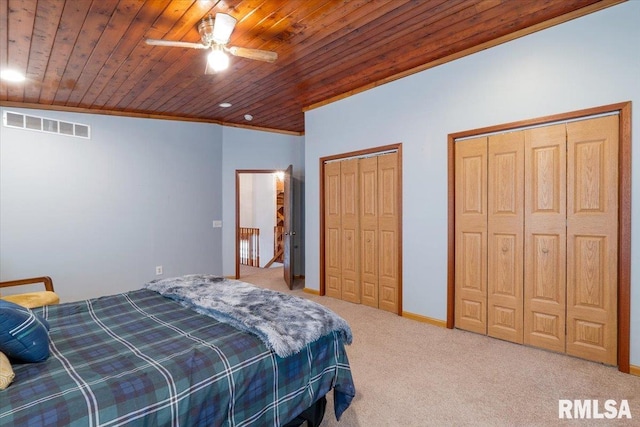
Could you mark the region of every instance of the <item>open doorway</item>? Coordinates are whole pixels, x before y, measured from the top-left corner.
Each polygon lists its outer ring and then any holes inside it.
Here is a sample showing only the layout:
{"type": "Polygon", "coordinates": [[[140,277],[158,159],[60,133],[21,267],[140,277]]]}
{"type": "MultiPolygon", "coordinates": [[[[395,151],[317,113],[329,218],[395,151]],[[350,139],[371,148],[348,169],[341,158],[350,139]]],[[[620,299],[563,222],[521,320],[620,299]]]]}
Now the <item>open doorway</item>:
{"type": "Polygon", "coordinates": [[[270,170],[236,170],[236,278],[240,278],[269,269],[279,269],[280,275],[290,288],[292,271],[291,240],[292,235],[291,226],[290,167],[286,171],[270,170]]]}

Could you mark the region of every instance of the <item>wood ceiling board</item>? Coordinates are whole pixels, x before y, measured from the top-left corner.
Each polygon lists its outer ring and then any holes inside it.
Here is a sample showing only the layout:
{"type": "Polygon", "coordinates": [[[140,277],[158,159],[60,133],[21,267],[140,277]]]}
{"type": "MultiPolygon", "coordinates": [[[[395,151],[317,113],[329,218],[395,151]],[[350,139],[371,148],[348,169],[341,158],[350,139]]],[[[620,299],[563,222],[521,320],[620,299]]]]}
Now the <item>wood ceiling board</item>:
{"type": "Polygon", "coordinates": [[[274,115],[295,122],[299,129],[304,125],[304,119],[302,111],[303,103],[296,91],[304,83],[306,70],[312,70],[318,55],[318,51],[332,52],[331,47],[326,46],[332,42],[338,41],[346,35],[353,32],[357,32],[363,23],[370,23],[377,18],[386,16],[388,12],[406,3],[395,0],[384,2],[378,2],[380,6],[373,11],[354,9],[351,14],[346,12],[337,19],[333,14],[319,16],[326,22],[314,22],[307,25],[322,30],[315,34],[307,35],[311,40],[319,39],[319,41],[308,45],[301,43],[297,36],[292,38],[289,50],[278,50],[281,52],[277,70],[269,74],[264,74],[263,80],[255,80],[253,84],[243,88],[234,87],[233,92],[228,97],[238,109],[255,111],[254,117],[261,117],[261,111],[255,109],[255,93],[259,92],[264,105],[273,110],[275,105],[281,107],[285,105],[290,108],[279,108],[274,111],[274,115]],[[291,68],[287,66],[287,57],[293,53],[296,57],[290,62],[295,64],[295,73],[291,75],[291,68]],[[287,100],[284,104],[281,99],[287,100]],[[274,100],[269,99],[274,96],[274,100]]]}
{"type": "MultiPolygon", "coordinates": [[[[137,8],[133,19],[126,28],[119,28],[123,35],[118,38],[114,37],[111,41],[113,48],[108,58],[100,65],[100,69],[94,79],[91,85],[82,96],[81,100],[77,104],[78,107],[85,107],[91,109],[98,109],[102,107],[97,102],[104,90],[115,90],[114,84],[111,83],[117,74],[121,74],[120,70],[125,61],[131,53],[144,37],[148,30],[136,24],[138,22],[153,22],[159,15],[163,9],[156,4],[149,2],[144,3],[137,1],[143,5],[137,8]]],[[[118,11],[127,10],[127,4],[118,6],[118,11]]],[[[127,14],[130,12],[122,12],[127,14]]],[[[107,94],[104,98],[108,98],[107,94]]]]}
{"type": "MultiPolygon", "coordinates": [[[[226,101],[232,102],[235,107],[249,109],[255,104],[256,93],[260,93],[259,99],[265,99],[270,87],[275,86],[268,82],[260,83],[264,78],[272,82],[281,80],[277,71],[284,68],[286,74],[287,56],[294,51],[301,48],[297,38],[293,38],[288,47],[288,51],[284,49],[277,49],[279,58],[276,64],[266,64],[255,61],[250,61],[238,58],[233,58],[232,67],[223,74],[235,75],[250,68],[254,73],[245,86],[235,81],[231,84],[222,86],[217,92],[220,101],[212,105],[207,99],[200,102],[206,102],[211,108],[220,110],[217,106],[219,102],[226,101]]],[[[201,87],[185,85],[180,87],[183,98],[197,99],[201,92],[201,87]]],[[[328,14],[323,17],[332,21],[325,24],[316,23],[317,27],[321,28],[325,27],[328,34],[332,36],[340,32],[338,28],[331,26],[335,19],[333,14],[328,14]]],[[[166,95],[175,99],[178,93],[178,87],[166,95]]],[[[174,105],[170,104],[164,106],[164,112],[169,111],[174,105]]],[[[344,17],[348,16],[349,8],[345,7],[345,13],[339,15],[344,17]]],[[[228,117],[232,111],[217,112],[228,117]]],[[[383,14],[385,10],[376,10],[383,14]]],[[[297,113],[302,114],[299,107],[297,113]]],[[[376,14],[370,14],[369,19],[376,14]]],[[[273,103],[267,102],[268,106],[273,103]]],[[[212,79],[215,86],[216,81],[212,79]]],[[[384,3],[390,3],[394,0],[384,3]]]]}
{"type": "MultiPolygon", "coordinates": [[[[21,2],[14,0],[8,4],[9,13],[13,20],[9,23],[17,25],[7,26],[11,39],[15,39],[15,42],[8,43],[7,56],[9,58],[7,66],[19,70],[26,70],[28,66],[32,30],[35,19],[35,5],[30,2],[21,2]]],[[[24,85],[9,86],[7,96],[19,98],[24,96],[24,85]]]]}
{"type": "Polygon", "coordinates": [[[33,36],[31,40],[31,48],[29,54],[29,63],[27,68],[26,77],[31,84],[24,85],[24,100],[27,102],[38,102],[49,62],[50,54],[52,49],[59,20],[63,10],[63,4],[58,2],[50,2],[37,9],[35,18],[33,36]]]}
{"type": "MultiPolygon", "coordinates": [[[[361,62],[354,67],[348,67],[355,62],[355,57],[342,58],[332,75],[319,69],[318,74],[323,80],[313,80],[305,88],[308,97],[305,101],[306,106],[349,90],[355,87],[380,80],[407,69],[443,56],[447,56],[472,46],[498,37],[503,34],[504,22],[512,22],[511,31],[522,29],[520,22],[525,20],[524,16],[530,16],[529,11],[538,12],[538,7],[542,6],[542,10],[546,10],[543,2],[531,2],[526,11],[519,7],[506,10],[502,8],[487,8],[482,15],[473,15],[475,7],[467,7],[449,15],[443,19],[442,25],[434,25],[434,33],[425,38],[418,34],[413,43],[389,43],[395,49],[385,49],[372,55],[371,51],[360,56],[361,62]],[[395,61],[388,65],[379,60],[381,56],[394,57],[395,61]],[[473,26],[469,26],[469,22],[473,22],[473,26]]],[[[524,2],[511,2],[515,5],[522,5],[524,2]]],[[[578,0],[581,4],[586,2],[578,0]]]]}
{"type": "Polygon", "coordinates": [[[58,87],[53,100],[54,104],[66,105],[72,92],[82,91],[77,81],[84,75],[84,80],[91,80],[91,76],[95,75],[99,62],[107,59],[109,55],[105,51],[102,56],[94,55],[95,49],[110,44],[103,36],[109,35],[105,30],[114,11],[116,5],[97,0],[93,2],[80,29],[76,42],[73,47],[62,78],[63,85],[58,87]],[[102,46],[97,45],[102,40],[102,46]]]}
{"type": "Polygon", "coordinates": [[[224,0],[204,2],[197,0],[74,0],[38,1],[0,0],[0,68],[15,65],[27,74],[29,82],[25,87],[0,82],[0,104],[36,106],[43,108],[145,117],[185,119],[298,133],[304,132],[304,111],[540,29],[621,2],[617,0],[419,0],[224,0]],[[207,51],[145,45],[146,38],[200,42],[197,25],[203,17],[218,12],[228,13],[239,19],[229,45],[276,51],[279,59],[272,64],[232,56],[230,69],[216,75],[204,75],[207,51]],[[218,107],[223,100],[234,104],[229,110],[218,107]],[[245,112],[254,115],[252,123],[243,119],[245,112]]]}
{"type": "MultiPolygon", "coordinates": [[[[183,53],[187,61],[197,58],[203,51],[195,49],[157,48],[148,45],[142,38],[124,65],[126,74],[117,90],[110,94],[110,98],[104,102],[105,107],[120,110],[137,110],[137,106],[133,106],[128,102],[133,89],[143,87],[151,80],[144,80],[157,62],[161,61],[164,56],[172,59],[167,64],[181,64],[183,53]]],[[[201,39],[195,30],[203,15],[209,14],[209,8],[206,2],[194,2],[188,9],[184,10],[184,0],[173,0],[153,24],[153,30],[165,34],[161,37],[170,40],[179,40],[189,33],[192,37],[188,41],[197,42],[201,39]]],[[[145,34],[145,38],[154,38],[145,34]]]]}
{"type": "Polygon", "coordinates": [[[128,0],[120,2],[117,8],[110,16],[99,38],[95,43],[94,47],[88,57],[85,67],[77,80],[74,89],[69,95],[65,103],[67,106],[83,106],[82,100],[83,100],[91,88],[98,84],[99,78],[103,78],[103,69],[112,59],[114,52],[113,40],[121,40],[123,35],[132,24],[144,3],[136,0],[128,0]]]}
{"type": "MultiPolygon", "coordinates": [[[[79,1],[77,2],[65,2],[62,13],[59,17],[59,21],[54,33],[50,34],[54,41],[51,49],[46,71],[41,88],[38,103],[46,105],[53,105],[58,90],[66,84],[73,84],[76,82],[65,82],[64,75],[70,61],[75,60],[72,56],[74,48],[80,34],[81,26],[77,24],[82,24],[91,5],[91,1],[79,1]]],[[[15,19],[10,16],[10,24],[15,19]]]]}

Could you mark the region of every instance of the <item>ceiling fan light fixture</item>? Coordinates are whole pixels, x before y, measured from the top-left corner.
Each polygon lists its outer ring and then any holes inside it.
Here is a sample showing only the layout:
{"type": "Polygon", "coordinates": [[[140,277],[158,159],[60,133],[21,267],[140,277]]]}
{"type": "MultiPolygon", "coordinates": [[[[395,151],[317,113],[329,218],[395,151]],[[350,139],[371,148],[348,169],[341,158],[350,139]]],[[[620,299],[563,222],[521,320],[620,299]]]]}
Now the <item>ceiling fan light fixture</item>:
{"type": "Polygon", "coordinates": [[[227,54],[221,49],[221,47],[216,45],[212,49],[207,58],[209,66],[216,72],[222,71],[228,68],[229,64],[229,58],[227,54]]]}
{"type": "Polygon", "coordinates": [[[237,19],[225,13],[217,13],[215,17],[209,15],[201,20],[197,27],[201,38],[201,43],[188,42],[177,40],[151,39],[145,39],[146,44],[153,46],[162,46],[211,50],[208,54],[207,59],[207,65],[205,69],[205,74],[213,74],[224,70],[228,68],[230,61],[228,54],[238,57],[267,62],[272,63],[276,61],[278,56],[276,52],[242,47],[238,46],[226,46],[235,27],[237,19]]]}
{"type": "Polygon", "coordinates": [[[215,43],[224,45],[228,42],[236,24],[237,20],[233,17],[227,14],[223,13],[216,13],[214,22],[212,38],[215,43]]]}

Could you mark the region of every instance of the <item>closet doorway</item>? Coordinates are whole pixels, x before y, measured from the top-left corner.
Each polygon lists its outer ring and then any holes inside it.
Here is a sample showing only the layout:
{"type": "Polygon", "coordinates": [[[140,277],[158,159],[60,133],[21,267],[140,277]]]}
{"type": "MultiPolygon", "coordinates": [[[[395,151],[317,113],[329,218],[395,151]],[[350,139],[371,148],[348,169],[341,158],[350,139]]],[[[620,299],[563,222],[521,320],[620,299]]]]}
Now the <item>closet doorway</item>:
{"type": "Polygon", "coordinates": [[[630,208],[630,103],[625,103],[519,123],[449,135],[449,299],[447,326],[469,330],[502,339],[548,349],[607,364],[616,365],[624,372],[629,371],[630,208]]]}
{"type": "Polygon", "coordinates": [[[396,144],[320,158],[320,294],[356,303],[360,303],[402,315],[402,167],[402,144],[396,144]]]}
{"type": "Polygon", "coordinates": [[[292,169],[291,165],[285,170],[236,170],[236,247],[235,266],[236,278],[242,278],[241,266],[249,266],[253,268],[270,268],[274,266],[282,266],[284,281],[291,290],[293,282],[293,240],[296,233],[292,228],[293,222],[293,188],[291,179],[292,169]]]}

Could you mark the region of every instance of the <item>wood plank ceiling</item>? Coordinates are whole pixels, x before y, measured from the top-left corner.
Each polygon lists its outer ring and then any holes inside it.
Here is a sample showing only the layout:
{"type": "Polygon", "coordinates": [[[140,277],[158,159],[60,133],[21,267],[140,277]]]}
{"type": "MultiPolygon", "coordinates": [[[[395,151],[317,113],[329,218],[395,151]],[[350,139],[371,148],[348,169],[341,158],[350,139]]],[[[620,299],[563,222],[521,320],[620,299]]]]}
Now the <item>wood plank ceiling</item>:
{"type": "Polygon", "coordinates": [[[294,133],[304,133],[304,110],[511,39],[616,4],[622,0],[224,0],[215,1],[189,0],[0,0],[0,69],[15,69],[26,74],[27,80],[24,84],[0,82],[0,105],[137,116],[192,120],[262,128],[294,133]],[[228,70],[214,75],[205,74],[206,50],[146,45],[144,39],[149,38],[200,42],[197,26],[201,18],[223,11],[239,19],[228,45],[276,51],[279,57],[274,64],[234,57],[228,70]],[[219,107],[222,102],[232,103],[230,108],[219,107]],[[244,119],[245,113],[253,116],[251,123],[244,119]]]}

